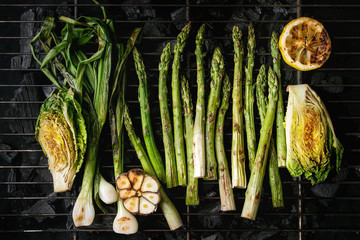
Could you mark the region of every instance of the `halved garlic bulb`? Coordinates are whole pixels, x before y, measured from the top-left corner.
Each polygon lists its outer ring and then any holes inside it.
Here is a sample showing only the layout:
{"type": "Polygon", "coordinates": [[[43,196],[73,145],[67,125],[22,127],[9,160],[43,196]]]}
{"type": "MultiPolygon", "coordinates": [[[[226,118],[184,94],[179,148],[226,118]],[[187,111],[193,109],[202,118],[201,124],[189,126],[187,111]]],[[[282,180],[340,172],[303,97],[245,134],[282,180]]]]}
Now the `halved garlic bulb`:
{"type": "Polygon", "coordinates": [[[160,202],[161,198],[160,191],[159,193],[160,184],[156,178],[147,174],[145,174],[143,170],[139,169],[132,169],[125,173],[122,174],[117,178],[116,183],[120,198],[123,200],[123,204],[126,209],[133,214],[140,215],[147,215],[153,213],[157,208],[158,203],[160,202]]]}

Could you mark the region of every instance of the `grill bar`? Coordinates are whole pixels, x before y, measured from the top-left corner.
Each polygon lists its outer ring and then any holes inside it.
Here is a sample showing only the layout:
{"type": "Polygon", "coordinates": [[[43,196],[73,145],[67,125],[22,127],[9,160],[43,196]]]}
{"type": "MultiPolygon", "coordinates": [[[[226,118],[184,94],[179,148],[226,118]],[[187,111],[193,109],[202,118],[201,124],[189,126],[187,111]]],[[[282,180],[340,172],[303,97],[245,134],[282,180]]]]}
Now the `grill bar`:
{"type": "MultiPolygon", "coordinates": [[[[296,179],[286,176],[283,181],[285,205],[295,203],[295,209],[286,208],[271,211],[271,199],[268,194],[263,197],[261,206],[268,205],[267,209],[261,213],[262,217],[269,219],[289,218],[291,222],[291,227],[279,228],[264,227],[260,229],[247,227],[233,228],[226,226],[222,228],[205,228],[200,223],[208,218],[217,217],[227,219],[234,217],[240,219],[241,207],[245,191],[239,189],[234,192],[241,193],[236,196],[237,212],[224,212],[200,211],[204,204],[220,201],[218,193],[200,192],[201,206],[197,208],[183,206],[180,213],[183,217],[184,223],[184,228],[174,232],[181,234],[182,238],[191,239],[201,234],[202,239],[209,234],[233,232],[239,236],[243,233],[248,232],[258,233],[263,232],[281,233],[285,237],[289,232],[298,235],[298,239],[311,239],[309,234],[318,233],[339,233],[348,234],[359,232],[357,227],[318,227],[312,227],[306,220],[315,218],[324,219],[348,218],[358,220],[360,216],[360,209],[356,208],[352,211],[335,211],[329,207],[323,211],[309,210],[309,204],[325,201],[356,205],[360,200],[356,193],[351,194],[342,192],[333,197],[318,197],[311,194],[311,184],[302,177],[296,179]]],[[[342,11],[360,7],[360,4],[314,4],[310,1],[298,0],[293,5],[287,4],[268,5],[264,4],[246,4],[240,6],[236,4],[205,4],[199,5],[190,0],[184,0],[180,3],[164,3],[148,4],[123,3],[100,4],[110,8],[116,7],[121,8],[132,7],[145,8],[150,7],[162,11],[168,8],[185,8],[185,20],[157,19],[154,23],[170,26],[187,22],[191,20],[193,24],[205,23],[221,25],[231,23],[248,24],[249,20],[229,20],[206,18],[202,20],[196,17],[200,11],[209,8],[229,9],[234,8],[240,8],[249,9],[257,7],[266,9],[281,8],[296,10],[296,16],[318,16],[310,12],[314,7],[324,11],[338,9],[342,11]]],[[[358,111],[338,112],[332,110],[339,108],[353,108],[358,110],[359,98],[345,95],[349,92],[358,90],[360,86],[355,80],[344,78],[342,83],[316,83],[311,86],[321,89],[336,87],[344,88],[341,98],[336,94],[330,92],[324,100],[325,104],[332,109],[331,113],[336,126],[342,124],[347,125],[347,131],[340,132],[341,138],[352,144],[346,148],[346,154],[350,164],[345,167],[355,176],[360,166],[356,161],[360,149],[356,147],[360,133],[358,128],[350,129],[351,124],[360,124],[358,111]]],[[[14,229],[1,229],[0,232],[8,234],[13,233],[71,233],[73,239],[83,239],[79,233],[96,232],[113,232],[110,227],[98,227],[62,229],[58,227],[46,229],[40,224],[36,227],[21,225],[14,229]]],[[[28,9],[38,7],[71,7],[75,18],[90,8],[98,7],[90,2],[85,4],[85,0],[75,0],[70,4],[44,3],[40,4],[14,3],[7,4],[1,3],[0,8],[8,7],[28,9]]],[[[75,201],[75,195],[67,196],[60,194],[53,196],[35,196],[40,194],[35,192],[33,197],[31,192],[23,196],[1,195],[0,202],[35,202],[40,200],[50,202],[54,200],[59,201],[68,200],[75,201]]],[[[28,221],[34,217],[46,218],[51,217],[62,219],[70,218],[72,213],[61,211],[54,213],[23,213],[16,212],[0,212],[0,219],[18,219],[28,221]]],[[[49,188],[53,182],[36,179],[27,180],[19,178],[15,180],[3,178],[0,182],[0,187],[13,189],[40,187],[49,188]]],[[[353,64],[349,65],[346,61],[325,66],[317,71],[327,76],[335,73],[341,76],[348,74],[356,74],[360,69],[359,65],[353,64]]],[[[8,164],[0,164],[0,171],[6,172],[26,170],[31,171],[47,171],[48,165],[31,166],[25,163],[13,162],[8,164]]],[[[329,26],[348,25],[352,27],[360,22],[356,15],[351,19],[343,19],[329,15],[319,20],[329,26]]],[[[11,106],[38,106],[43,102],[39,100],[15,100],[10,97],[5,97],[0,100],[0,106],[4,109],[11,106]]],[[[185,56],[182,69],[191,82],[196,70],[192,63],[194,56],[191,48],[185,56]]],[[[39,20],[27,21],[20,20],[19,16],[0,19],[0,25],[6,27],[13,26],[17,28],[23,24],[41,24],[39,20]]],[[[347,51],[342,48],[332,53],[334,59],[339,58],[343,59],[350,58],[354,61],[358,61],[360,54],[357,48],[347,51]]],[[[39,69],[12,69],[9,64],[1,64],[0,71],[4,75],[33,73],[41,74],[39,69]]],[[[7,154],[16,153],[24,155],[34,153],[40,153],[41,149],[28,148],[21,146],[11,146],[12,149],[0,149],[0,154],[7,154]]],[[[337,184],[341,189],[348,188],[356,188],[360,183],[360,178],[353,177],[337,181],[329,179],[328,184],[337,184]]],[[[34,84],[28,85],[15,82],[3,82],[0,87],[13,91],[17,88],[23,88],[34,87],[39,89],[52,86],[49,84],[34,84]]],[[[284,65],[283,72],[295,75],[294,82],[299,83],[309,83],[311,73],[302,73],[284,65]]],[[[353,31],[349,37],[343,33],[333,34],[332,41],[350,44],[360,39],[360,35],[353,31]]],[[[37,116],[26,116],[18,117],[2,113],[0,117],[1,123],[36,121],[37,116]]],[[[154,36],[144,36],[142,45],[150,45],[155,44],[159,41],[172,41],[177,38],[173,30],[172,34],[160,37],[154,36]]],[[[34,132],[14,132],[8,131],[0,131],[1,142],[7,143],[1,139],[15,139],[23,137],[30,138],[34,136],[34,132]]],[[[0,55],[9,59],[15,56],[31,56],[30,52],[21,53],[21,50],[8,48],[1,51],[0,55]]],[[[260,18],[254,24],[281,26],[286,24],[289,20],[271,20],[260,18]]],[[[25,41],[32,38],[2,33],[0,41],[6,42],[10,40],[19,41],[25,41]]],[[[171,234],[170,230],[155,226],[148,229],[140,229],[146,233],[164,233],[171,234]]],[[[217,181],[204,182],[200,181],[200,189],[216,189],[217,181]]],[[[184,203],[185,193],[181,192],[171,196],[175,204],[184,203]]],[[[158,59],[160,52],[154,51],[144,51],[141,55],[158,59]]],[[[213,36],[210,38],[218,42],[231,41],[231,36],[213,36]]],[[[138,19],[130,22],[137,26],[153,22],[143,19],[138,19]]],[[[269,49],[257,54],[262,60],[270,58],[269,49]]],[[[270,36],[266,33],[256,38],[264,43],[270,41],[270,36]]],[[[105,171],[112,171],[112,166],[108,161],[100,167],[105,171]]],[[[157,68],[153,66],[147,68],[150,74],[156,75],[157,68]]],[[[122,25],[127,24],[127,20],[115,19],[114,23],[122,25]]],[[[155,79],[149,85],[153,92],[158,86],[155,79]]],[[[127,102],[133,106],[138,106],[138,101],[133,98],[127,102]]],[[[135,156],[134,151],[129,145],[126,150],[127,154],[135,156]]],[[[224,53],[229,60],[234,53],[228,49],[224,53]]],[[[134,84],[129,84],[129,91],[135,91],[138,86],[134,84]]],[[[141,166],[135,163],[130,165],[126,164],[125,169],[141,166]]],[[[118,38],[123,41],[128,39],[127,33],[118,38]]],[[[231,132],[224,132],[225,139],[230,139],[231,132]]],[[[108,145],[104,151],[109,157],[111,152],[108,145]]],[[[156,113],[153,117],[155,123],[161,119],[156,113]]],[[[134,115],[134,120],[140,123],[140,116],[134,115]]],[[[133,66],[129,64],[130,68],[129,75],[134,72],[133,66]]],[[[192,81],[193,98],[196,87],[192,81]]],[[[158,101],[152,99],[151,103],[158,106],[158,101]]],[[[97,213],[96,216],[105,217],[103,213],[97,213]]],[[[113,218],[115,212],[107,214],[113,218]]],[[[163,216],[160,212],[153,216],[163,216]]],[[[285,80],[283,88],[289,83],[285,80]]],[[[227,121],[232,118],[228,114],[227,121]]],[[[233,69],[228,69],[231,74],[233,69]]]]}

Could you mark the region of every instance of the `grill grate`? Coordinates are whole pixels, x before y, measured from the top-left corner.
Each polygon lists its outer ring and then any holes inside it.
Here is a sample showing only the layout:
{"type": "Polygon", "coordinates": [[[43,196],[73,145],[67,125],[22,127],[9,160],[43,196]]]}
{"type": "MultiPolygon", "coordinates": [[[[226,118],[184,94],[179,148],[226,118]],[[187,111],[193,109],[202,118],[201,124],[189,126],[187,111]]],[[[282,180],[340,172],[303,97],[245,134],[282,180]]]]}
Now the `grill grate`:
{"type": "MultiPolygon", "coordinates": [[[[273,210],[266,177],[264,184],[264,193],[256,222],[240,218],[245,190],[238,189],[234,190],[237,212],[221,212],[219,208],[219,195],[216,181],[200,181],[199,191],[201,203],[198,207],[185,206],[185,189],[179,187],[168,191],[184,222],[184,227],[172,232],[168,228],[160,210],[152,216],[138,218],[141,231],[131,239],[320,239],[357,238],[360,230],[360,165],[357,160],[360,156],[359,140],[360,134],[360,84],[358,80],[360,49],[357,41],[360,37],[358,12],[360,8],[358,1],[345,1],[275,0],[241,0],[214,1],[206,0],[178,0],[167,3],[162,1],[138,0],[119,3],[112,1],[103,1],[110,17],[115,20],[115,25],[121,41],[125,41],[135,26],[143,26],[144,33],[139,48],[143,55],[149,77],[150,97],[153,123],[157,140],[162,148],[160,118],[157,96],[157,63],[164,43],[175,40],[180,26],[191,20],[193,24],[192,33],[189,39],[182,65],[182,70],[190,81],[194,97],[196,92],[196,69],[194,57],[194,36],[201,23],[207,23],[209,32],[207,46],[209,53],[216,44],[220,45],[225,56],[227,71],[232,75],[232,57],[231,36],[228,27],[237,24],[241,27],[246,27],[250,20],[254,21],[257,37],[257,51],[255,69],[262,63],[270,64],[269,40],[272,29],[279,32],[289,20],[301,16],[313,17],[323,22],[331,37],[333,48],[332,55],[323,68],[310,72],[299,72],[283,64],[282,69],[284,88],[287,84],[308,83],[320,94],[332,117],[337,134],[345,148],[344,161],[346,166],[339,176],[329,178],[325,184],[314,187],[302,178],[292,179],[285,169],[281,170],[284,192],[285,208],[273,210]]],[[[34,138],[34,126],[40,106],[45,97],[43,91],[49,89],[50,85],[33,62],[30,51],[26,46],[35,33],[30,29],[39,29],[43,17],[50,13],[56,15],[67,13],[73,18],[84,14],[101,16],[98,7],[88,0],[70,0],[42,1],[4,0],[0,5],[0,72],[2,76],[0,84],[0,235],[5,239],[20,236],[27,238],[51,237],[68,239],[103,238],[114,239],[119,236],[112,232],[112,222],[115,215],[115,206],[109,206],[110,214],[97,213],[94,224],[86,228],[75,228],[72,224],[71,211],[79,190],[82,175],[78,174],[71,192],[59,194],[52,193],[52,184],[47,168],[47,162],[34,138]]],[[[129,66],[128,102],[136,125],[140,125],[139,106],[137,96],[137,80],[131,60],[129,66]]],[[[102,172],[108,180],[113,179],[110,141],[106,141],[102,150],[102,172]]],[[[126,148],[125,170],[140,166],[133,149],[129,144],[126,148]]],[[[231,136],[231,114],[229,110],[225,127],[225,143],[229,160],[231,136]]],[[[108,132],[103,138],[109,140],[110,136],[108,132]]]]}

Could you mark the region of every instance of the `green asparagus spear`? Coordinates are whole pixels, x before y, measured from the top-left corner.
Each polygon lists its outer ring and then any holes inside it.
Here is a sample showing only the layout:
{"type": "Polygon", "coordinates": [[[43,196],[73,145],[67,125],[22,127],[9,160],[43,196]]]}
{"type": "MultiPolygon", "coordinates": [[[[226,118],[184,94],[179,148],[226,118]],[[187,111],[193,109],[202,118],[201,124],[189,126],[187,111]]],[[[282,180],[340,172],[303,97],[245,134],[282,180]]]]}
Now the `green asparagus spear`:
{"type": "Polygon", "coordinates": [[[188,82],[184,76],[182,76],[181,81],[181,92],[183,103],[185,123],[185,140],[186,144],[187,164],[188,181],[186,193],[186,205],[199,205],[198,186],[198,179],[194,177],[194,170],[193,147],[193,129],[194,125],[193,118],[193,108],[190,91],[188,82]]]}
{"type": "Polygon", "coordinates": [[[193,136],[193,143],[194,173],[194,177],[199,178],[205,177],[205,137],[204,133],[205,123],[205,82],[204,59],[204,55],[203,50],[205,30],[205,23],[200,28],[197,35],[196,40],[196,47],[195,51],[197,66],[197,96],[196,111],[194,127],[193,136]]]}
{"type": "Polygon", "coordinates": [[[246,81],[245,84],[245,122],[247,142],[248,153],[249,161],[249,166],[252,170],[252,166],[255,160],[256,148],[256,137],[255,133],[254,112],[254,100],[253,73],[254,62],[255,46],[255,39],[254,28],[251,22],[248,29],[248,44],[247,65],[245,68],[246,81]]]}
{"type": "Polygon", "coordinates": [[[216,156],[218,165],[219,175],[219,188],[221,203],[221,211],[231,211],[236,209],[233,191],[231,184],[231,181],[225,149],[223,141],[223,129],[225,118],[226,112],[229,106],[229,101],[231,93],[231,83],[227,74],[226,74],[224,78],[223,87],[222,92],[223,90],[223,95],[221,104],[219,110],[216,125],[215,143],[216,149],[216,156]]]}
{"type": "Polygon", "coordinates": [[[142,130],[146,148],[149,155],[150,160],[155,170],[157,178],[161,181],[166,182],[165,171],[161,156],[156,146],[152,128],[151,124],[150,109],[148,98],[147,75],[146,77],[145,67],[141,55],[135,46],[133,50],[133,55],[135,67],[139,80],[138,97],[140,105],[141,120],[142,126],[142,130]]]}
{"type": "Polygon", "coordinates": [[[215,153],[215,142],[214,144],[216,118],[217,110],[220,104],[220,96],[222,80],[224,75],[224,62],[223,57],[221,53],[220,48],[217,47],[214,52],[211,67],[211,76],[212,80],[210,84],[210,88],[211,88],[208,100],[208,104],[207,108],[205,137],[206,157],[206,171],[204,179],[209,180],[217,180],[217,165],[215,153]]]}
{"type": "Polygon", "coordinates": [[[232,146],[231,150],[232,182],[232,187],[246,188],[247,183],[245,165],[245,156],[243,120],[243,98],[242,91],[243,63],[242,65],[244,50],[242,39],[242,33],[238,26],[233,26],[233,34],[232,36],[234,44],[234,72],[233,87],[232,98],[233,102],[232,109],[233,118],[232,123],[232,146]]]}
{"type": "MultiPolygon", "coordinates": [[[[281,178],[280,177],[276,151],[273,135],[271,138],[269,154],[269,181],[272,197],[273,207],[283,207],[283,198],[281,178]]],[[[265,118],[267,102],[267,99],[265,95],[266,80],[265,69],[265,65],[262,65],[259,72],[258,77],[257,75],[256,90],[257,102],[261,124],[263,124],[265,118]]]]}
{"type": "Polygon", "coordinates": [[[260,201],[262,188],[263,180],[265,173],[266,164],[267,160],[267,154],[269,149],[276,109],[278,88],[276,76],[271,68],[269,68],[268,77],[268,82],[269,88],[268,99],[269,103],[266,112],[265,118],[261,128],[259,141],[254,164],[252,169],[250,178],[246,193],[245,200],[243,207],[241,216],[253,220],[256,218],[257,213],[260,201]]]}
{"type": "MultiPolygon", "coordinates": [[[[155,171],[148,157],[146,152],[143,147],[140,138],[136,134],[130,117],[129,110],[127,105],[125,105],[124,114],[124,121],[125,127],[128,133],[129,138],[133,145],[136,151],[137,156],[140,161],[143,168],[146,173],[153,176],[157,176],[156,175],[155,171]]],[[[160,206],[163,212],[169,226],[172,231],[178,228],[183,224],[180,216],[176,208],[167,195],[162,186],[160,188],[161,199],[160,206]]]]}
{"type": "Polygon", "coordinates": [[[182,117],[181,95],[180,90],[180,73],[179,75],[180,67],[180,58],[185,46],[191,27],[191,23],[188,23],[177,37],[177,41],[174,47],[174,56],[172,68],[172,80],[171,84],[172,90],[173,119],[174,135],[174,142],[176,158],[178,177],[178,184],[183,186],[187,184],[186,162],[184,142],[184,135],[182,117]]]}
{"type": "Polygon", "coordinates": [[[161,54],[159,66],[159,100],[161,119],[162,125],[163,141],[165,153],[165,158],[166,178],[167,188],[177,187],[178,183],[177,173],[176,166],[176,161],[173,135],[169,109],[168,104],[167,74],[171,57],[171,45],[172,44],[168,43],[161,54]]]}
{"type": "Polygon", "coordinates": [[[278,40],[277,34],[273,31],[271,41],[271,54],[273,58],[273,68],[278,80],[278,102],[277,106],[276,125],[276,143],[278,162],[279,167],[285,167],[286,157],[287,153],[286,146],[285,131],[284,122],[284,109],[281,84],[281,73],[280,69],[281,63],[281,56],[279,51],[278,40]]]}

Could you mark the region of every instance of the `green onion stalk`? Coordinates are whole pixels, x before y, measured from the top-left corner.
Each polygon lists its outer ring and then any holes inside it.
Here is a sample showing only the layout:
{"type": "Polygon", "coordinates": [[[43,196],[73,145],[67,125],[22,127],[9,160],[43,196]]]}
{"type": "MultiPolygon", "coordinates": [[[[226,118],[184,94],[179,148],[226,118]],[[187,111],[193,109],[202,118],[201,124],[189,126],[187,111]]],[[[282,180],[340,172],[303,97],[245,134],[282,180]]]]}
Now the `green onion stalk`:
{"type": "MultiPolygon", "coordinates": [[[[153,167],[145,150],[142,145],[140,138],[136,135],[132,121],[129,112],[127,105],[125,105],[124,118],[124,122],[126,130],[127,130],[128,136],[134,147],[138,158],[140,161],[143,168],[146,173],[155,177],[156,173],[153,167]]],[[[183,225],[181,218],[176,208],[167,195],[162,186],[160,188],[161,200],[159,204],[161,208],[169,226],[170,230],[175,230],[183,225]]]]}
{"type": "Polygon", "coordinates": [[[160,58],[159,69],[159,93],[158,93],[160,109],[162,128],[164,149],[165,153],[165,158],[166,180],[167,188],[177,187],[178,183],[175,152],[174,141],[172,126],[168,104],[167,74],[171,57],[171,45],[172,44],[168,43],[163,50],[160,58]]]}
{"type": "MultiPolygon", "coordinates": [[[[269,154],[269,181],[272,197],[272,203],[274,208],[279,207],[284,207],[283,198],[282,185],[280,176],[275,145],[274,142],[274,137],[271,137],[270,147],[269,154]]],[[[267,98],[265,95],[266,84],[266,80],[265,65],[262,65],[257,76],[256,87],[257,104],[259,112],[260,119],[262,125],[264,122],[265,116],[268,103],[267,98]]]]}
{"type": "Polygon", "coordinates": [[[256,139],[254,117],[254,94],[253,73],[255,49],[256,42],[255,41],[255,37],[254,28],[251,22],[248,29],[248,43],[247,50],[248,48],[247,59],[247,63],[245,69],[246,82],[245,83],[245,113],[244,111],[245,119],[245,127],[246,131],[247,145],[249,161],[249,166],[252,170],[252,166],[255,160],[256,150],[256,139]]]}
{"type": "Polygon", "coordinates": [[[191,96],[189,88],[189,83],[183,75],[181,78],[181,93],[183,102],[185,125],[185,140],[186,144],[187,164],[188,182],[186,192],[186,205],[199,205],[198,186],[198,179],[194,177],[194,170],[193,147],[193,130],[194,126],[193,113],[193,108],[191,96]]]}
{"type": "Polygon", "coordinates": [[[241,216],[248,219],[255,220],[260,203],[263,181],[265,173],[267,158],[268,153],[271,140],[273,126],[275,118],[277,100],[278,90],[278,86],[276,76],[270,66],[268,73],[268,104],[266,112],[265,118],[261,127],[260,136],[254,164],[253,165],[249,182],[246,192],[245,196],[245,200],[242,211],[241,216]]]}
{"type": "Polygon", "coordinates": [[[150,160],[154,168],[157,178],[161,181],[165,183],[166,179],[165,171],[161,156],[157,148],[155,141],[151,124],[150,107],[148,99],[148,95],[147,76],[145,71],[145,67],[140,53],[135,46],[133,50],[133,55],[136,72],[138,76],[139,82],[138,93],[138,97],[140,105],[141,120],[142,126],[142,131],[145,144],[150,160]]]}
{"type": "Polygon", "coordinates": [[[285,113],[282,94],[281,75],[281,55],[279,50],[277,34],[273,31],[271,41],[271,54],[273,58],[273,68],[278,80],[278,86],[279,84],[278,93],[278,98],[276,118],[276,143],[277,155],[278,163],[279,167],[286,167],[286,160],[287,152],[286,141],[285,130],[284,121],[285,123],[284,116],[284,111],[285,113]]]}
{"type": "Polygon", "coordinates": [[[231,83],[227,74],[226,74],[224,79],[223,86],[223,95],[221,104],[219,109],[218,114],[216,125],[215,143],[216,149],[216,154],[218,166],[219,174],[219,188],[221,204],[221,211],[231,211],[236,210],[235,201],[231,181],[225,149],[223,139],[224,131],[223,131],[226,113],[226,112],[229,107],[229,101],[231,93],[231,83]]]}
{"type": "Polygon", "coordinates": [[[197,94],[196,111],[194,127],[193,132],[193,150],[194,172],[194,177],[199,178],[205,177],[205,116],[206,112],[205,105],[205,81],[204,58],[203,47],[204,43],[205,29],[205,23],[199,29],[196,38],[196,47],[195,51],[197,67],[197,94]]]}
{"type": "Polygon", "coordinates": [[[206,117],[205,140],[206,156],[206,170],[204,179],[209,180],[217,180],[217,163],[215,153],[215,133],[216,117],[217,111],[220,105],[220,97],[222,80],[224,75],[224,60],[220,48],[216,47],[214,51],[211,67],[211,76],[212,80],[210,84],[210,92],[208,100],[207,110],[206,117]]]}
{"type": "MultiPolygon", "coordinates": [[[[116,68],[115,67],[114,81],[109,102],[109,121],[111,134],[113,155],[114,174],[115,180],[123,172],[124,158],[124,113],[125,101],[126,79],[126,74],[125,72],[127,59],[140,35],[141,28],[135,28],[128,41],[124,52],[122,45],[118,44],[117,46],[118,52],[118,62],[116,68]]],[[[124,207],[122,199],[118,197],[117,204],[117,213],[113,223],[113,231],[120,234],[132,234],[138,232],[138,223],[135,217],[124,207]]]]}
{"type": "Polygon", "coordinates": [[[188,38],[191,26],[191,23],[188,23],[182,30],[177,37],[177,41],[174,47],[174,55],[172,67],[172,78],[171,82],[172,92],[173,121],[174,135],[174,143],[176,158],[177,169],[178,183],[181,186],[185,186],[187,183],[186,160],[184,141],[184,136],[182,116],[181,96],[180,85],[180,59],[186,43],[187,38],[188,38]]]}
{"type": "Polygon", "coordinates": [[[245,162],[244,129],[244,125],[243,119],[244,115],[243,110],[243,96],[242,89],[243,67],[243,62],[244,48],[242,40],[242,33],[238,26],[234,26],[232,35],[234,46],[234,74],[233,85],[232,98],[233,102],[232,107],[232,136],[231,159],[232,181],[232,187],[246,188],[247,183],[246,174],[245,162]]]}

